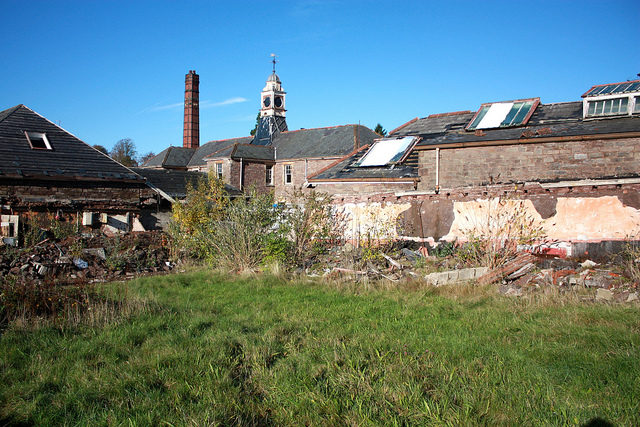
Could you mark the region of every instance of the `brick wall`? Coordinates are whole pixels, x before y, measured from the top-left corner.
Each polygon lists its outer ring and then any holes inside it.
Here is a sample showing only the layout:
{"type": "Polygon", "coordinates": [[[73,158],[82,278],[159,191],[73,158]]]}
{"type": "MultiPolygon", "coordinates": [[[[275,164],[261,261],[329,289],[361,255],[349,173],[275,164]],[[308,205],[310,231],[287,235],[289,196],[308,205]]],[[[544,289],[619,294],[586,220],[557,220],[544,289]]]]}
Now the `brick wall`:
{"type": "MultiPolygon", "coordinates": [[[[625,138],[627,139],[550,142],[512,145],[440,149],[440,188],[453,188],[479,185],[531,181],[575,180],[588,178],[619,177],[638,175],[640,160],[640,138],[625,138]]],[[[419,152],[420,165],[419,172],[421,179],[419,190],[432,190],[435,186],[435,150],[427,150],[419,152]]]]}
{"type": "Polygon", "coordinates": [[[286,198],[286,194],[296,188],[300,188],[305,182],[307,176],[311,176],[327,166],[328,166],[338,160],[334,158],[332,159],[311,159],[306,161],[306,176],[305,173],[305,160],[282,161],[278,162],[274,165],[274,185],[276,198],[281,199],[286,198]],[[292,166],[292,184],[285,184],[284,179],[284,165],[289,164],[292,166]]]}
{"type": "Polygon", "coordinates": [[[402,192],[415,190],[412,182],[407,184],[390,182],[384,183],[377,183],[356,182],[352,183],[320,184],[316,185],[316,190],[334,195],[337,200],[361,201],[365,201],[382,196],[387,197],[395,197],[394,192],[402,192]]]}

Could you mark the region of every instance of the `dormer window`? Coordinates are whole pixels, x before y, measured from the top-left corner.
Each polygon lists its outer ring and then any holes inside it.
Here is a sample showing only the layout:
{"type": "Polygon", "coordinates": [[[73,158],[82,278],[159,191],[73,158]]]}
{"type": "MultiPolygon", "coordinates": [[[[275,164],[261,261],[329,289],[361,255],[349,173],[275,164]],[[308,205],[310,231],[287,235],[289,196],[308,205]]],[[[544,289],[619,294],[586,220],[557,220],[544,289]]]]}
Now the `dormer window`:
{"type": "Polygon", "coordinates": [[[499,128],[522,126],[526,125],[536,108],[540,102],[539,98],[531,98],[511,101],[482,104],[480,108],[469,124],[466,129],[471,130],[499,128]]]}
{"type": "Polygon", "coordinates": [[[582,95],[583,99],[583,117],[590,118],[623,115],[628,115],[640,112],[640,80],[627,82],[601,85],[594,86],[582,95]]]}
{"type": "Polygon", "coordinates": [[[32,149],[51,150],[53,149],[45,133],[29,132],[25,131],[25,135],[32,149]]]}

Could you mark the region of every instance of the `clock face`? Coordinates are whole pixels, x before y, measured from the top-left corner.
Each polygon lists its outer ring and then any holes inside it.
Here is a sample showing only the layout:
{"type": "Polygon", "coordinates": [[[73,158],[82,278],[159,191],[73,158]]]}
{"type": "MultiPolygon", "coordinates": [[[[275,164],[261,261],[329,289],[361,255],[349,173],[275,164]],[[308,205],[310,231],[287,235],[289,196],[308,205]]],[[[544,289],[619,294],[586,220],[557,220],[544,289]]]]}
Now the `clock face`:
{"type": "Polygon", "coordinates": [[[271,101],[270,96],[269,98],[268,96],[264,98],[263,103],[265,107],[269,107],[271,105],[271,101]]]}
{"type": "Polygon", "coordinates": [[[277,108],[282,107],[283,102],[282,101],[282,97],[280,96],[276,96],[274,100],[274,103],[277,108]]]}

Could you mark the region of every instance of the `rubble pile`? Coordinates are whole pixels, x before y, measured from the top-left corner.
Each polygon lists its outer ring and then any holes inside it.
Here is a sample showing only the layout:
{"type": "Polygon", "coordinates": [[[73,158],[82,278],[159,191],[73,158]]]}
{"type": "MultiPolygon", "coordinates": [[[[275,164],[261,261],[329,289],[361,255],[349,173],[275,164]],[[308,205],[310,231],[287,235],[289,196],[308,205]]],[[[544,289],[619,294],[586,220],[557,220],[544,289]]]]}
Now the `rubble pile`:
{"type": "Polygon", "coordinates": [[[169,272],[174,266],[169,259],[169,250],[165,235],[160,232],[140,232],[108,237],[104,235],[90,235],[74,236],[60,241],[50,238],[45,239],[32,247],[19,249],[7,246],[0,246],[0,280],[8,279],[21,283],[36,283],[40,282],[55,283],[88,283],[118,280],[144,274],[153,274],[169,272]]]}
{"type": "MultiPolygon", "coordinates": [[[[575,290],[580,288],[593,289],[592,298],[597,301],[626,302],[640,302],[640,284],[620,274],[614,265],[601,265],[589,260],[581,263],[575,260],[551,257],[525,252],[520,253],[497,268],[456,266],[452,256],[442,257],[429,256],[429,249],[422,247],[412,250],[405,247],[388,250],[389,255],[382,253],[377,257],[370,257],[364,261],[361,250],[359,256],[351,254],[335,253],[324,260],[324,275],[330,277],[350,276],[357,280],[370,279],[384,279],[395,281],[406,279],[424,279],[429,285],[438,286],[475,281],[479,284],[498,284],[498,290],[502,295],[517,296],[551,287],[555,287],[561,291],[575,290]],[[429,271],[438,270],[424,275],[425,270],[429,271]]],[[[351,252],[356,252],[350,247],[351,252]]]]}

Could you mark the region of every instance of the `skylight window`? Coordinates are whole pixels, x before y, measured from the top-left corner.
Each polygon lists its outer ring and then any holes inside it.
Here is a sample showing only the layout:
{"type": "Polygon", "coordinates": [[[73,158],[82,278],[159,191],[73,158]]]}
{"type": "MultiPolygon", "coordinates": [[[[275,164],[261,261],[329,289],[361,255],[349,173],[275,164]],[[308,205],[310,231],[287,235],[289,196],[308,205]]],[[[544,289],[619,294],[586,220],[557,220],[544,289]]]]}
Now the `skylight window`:
{"type": "Polygon", "coordinates": [[[528,99],[486,104],[482,105],[467,127],[467,130],[486,129],[521,126],[527,123],[539,103],[539,98],[528,99]]]}
{"type": "Polygon", "coordinates": [[[52,147],[45,133],[31,132],[26,132],[25,130],[25,135],[29,143],[31,148],[34,149],[52,150],[52,147]]]}
{"type": "Polygon", "coordinates": [[[373,166],[384,166],[393,163],[398,163],[402,161],[413,146],[417,143],[418,138],[414,136],[408,136],[399,138],[387,138],[376,141],[369,149],[356,165],[360,167],[373,166]]]}

